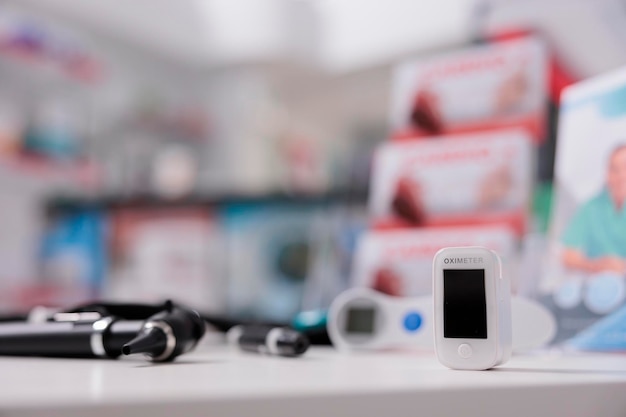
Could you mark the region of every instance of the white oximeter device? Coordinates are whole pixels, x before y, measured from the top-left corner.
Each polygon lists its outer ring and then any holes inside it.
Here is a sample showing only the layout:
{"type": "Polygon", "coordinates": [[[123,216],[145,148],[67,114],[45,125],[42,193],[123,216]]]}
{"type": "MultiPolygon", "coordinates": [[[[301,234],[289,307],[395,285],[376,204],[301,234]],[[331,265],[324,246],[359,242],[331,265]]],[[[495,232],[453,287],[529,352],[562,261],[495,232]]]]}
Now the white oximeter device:
{"type": "Polygon", "coordinates": [[[341,294],[334,300],[329,309],[327,325],[329,336],[334,346],[340,350],[371,350],[410,347],[420,347],[431,351],[433,347],[432,331],[432,298],[428,296],[410,298],[392,297],[367,288],[353,288],[341,294]]]}
{"type": "Polygon", "coordinates": [[[501,261],[495,252],[483,247],[457,247],[441,249],[434,257],[433,268],[434,344],[438,359],[442,364],[452,369],[485,370],[504,363],[510,358],[512,347],[511,294],[509,278],[502,276],[501,261]]]}

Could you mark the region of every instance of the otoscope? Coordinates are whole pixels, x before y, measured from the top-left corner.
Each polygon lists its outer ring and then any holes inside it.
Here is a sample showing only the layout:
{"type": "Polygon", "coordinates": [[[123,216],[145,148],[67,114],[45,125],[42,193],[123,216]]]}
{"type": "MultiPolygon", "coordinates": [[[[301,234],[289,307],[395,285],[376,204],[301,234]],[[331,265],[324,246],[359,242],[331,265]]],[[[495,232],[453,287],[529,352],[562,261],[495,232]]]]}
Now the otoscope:
{"type": "Polygon", "coordinates": [[[144,320],[124,320],[111,316],[102,317],[97,313],[66,313],[58,315],[53,321],[35,324],[31,323],[0,323],[0,355],[98,358],[118,358],[122,353],[126,355],[142,353],[154,362],[162,362],[171,361],[179,355],[192,350],[205,333],[205,323],[197,312],[166,302],[162,311],[144,320]]]}

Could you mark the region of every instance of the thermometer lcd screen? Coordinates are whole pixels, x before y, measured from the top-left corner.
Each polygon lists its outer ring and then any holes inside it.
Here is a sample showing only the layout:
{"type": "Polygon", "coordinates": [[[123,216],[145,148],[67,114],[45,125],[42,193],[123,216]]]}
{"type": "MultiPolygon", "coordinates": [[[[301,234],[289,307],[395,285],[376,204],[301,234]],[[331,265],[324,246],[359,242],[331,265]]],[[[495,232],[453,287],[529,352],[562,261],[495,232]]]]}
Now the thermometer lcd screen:
{"type": "Polygon", "coordinates": [[[358,308],[354,307],[348,309],[346,321],[346,333],[351,334],[371,334],[374,329],[375,311],[373,308],[365,307],[358,308]]]}
{"type": "Polygon", "coordinates": [[[487,339],[487,320],[485,286],[485,269],[458,270],[444,269],[444,309],[443,313],[444,321],[444,338],[464,338],[487,339]]]}

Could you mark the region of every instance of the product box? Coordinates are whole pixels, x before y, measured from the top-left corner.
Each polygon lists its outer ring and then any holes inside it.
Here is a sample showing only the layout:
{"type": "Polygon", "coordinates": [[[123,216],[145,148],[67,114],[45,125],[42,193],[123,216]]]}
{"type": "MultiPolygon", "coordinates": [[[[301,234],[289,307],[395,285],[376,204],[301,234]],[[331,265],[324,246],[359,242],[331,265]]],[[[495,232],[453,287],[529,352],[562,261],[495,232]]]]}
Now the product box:
{"type": "Polygon", "coordinates": [[[333,204],[325,208],[324,213],[316,217],[311,228],[310,240],[313,250],[309,268],[309,272],[304,287],[301,310],[303,311],[327,309],[337,296],[349,287],[356,247],[360,237],[366,230],[368,223],[367,208],[361,204],[347,204],[333,204]]]}
{"type": "Polygon", "coordinates": [[[25,128],[25,118],[16,105],[12,95],[3,89],[0,92],[0,156],[10,155],[14,155],[18,152],[23,132],[25,128]]]}
{"type": "Polygon", "coordinates": [[[308,279],[315,250],[312,236],[326,212],[321,207],[305,204],[274,202],[232,204],[224,208],[223,215],[227,239],[228,313],[233,316],[280,321],[288,321],[301,310],[305,286],[308,279]]]}
{"type": "Polygon", "coordinates": [[[513,287],[516,287],[515,268],[515,250],[516,238],[514,233],[506,227],[484,226],[478,227],[440,228],[414,230],[372,231],[364,234],[359,240],[353,269],[352,282],[354,286],[366,286],[387,294],[397,296],[417,296],[432,294],[432,262],[437,251],[445,247],[470,246],[482,246],[496,251],[503,261],[503,271],[512,277],[513,287]]]}
{"type": "Polygon", "coordinates": [[[566,89],[562,98],[555,177],[555,194],[551,222],[549,254],[540,289],[544,300],[554,311],[559,324],[557,340],[572,348],[587,350],[626,350],[626,103],[626,68],[619,71],[582,82],[566,89]]]}
{"type": "Polygon", "coordinates": [[[49,165],[25,158],[0,155],[0,207],[2,207],[0,219],[0,257],[2,264],[0,271],[0,311],[23,311],[38,305],[60,304],[65,305],[94,295],[90,288],[92,283],[99,281],[100,274],[90,272],[99,270],[99,260],[92,262],[92,248],[98,247],[100,229],[106,221],[99,210],[78,210],[72,213],[64,212],[56,216],[48,216],[41,205],[54,196],[84,194],[91,190],[93,183],[86,178],[96,179],[84,170],[75,166],[49,165]]]}
{"type": "Polygon", "coordinates": [[[29,296],[36,298],[29,301],[47,305],[67,306],[84,302],[102,296],[103,287],[108,267],[106,240],[107,233],[106,226],[106,217],[98,210],[81,210],[73,213],[58,214],[55,218],[51,219],[45,230],[39,255],[40,274],[37,284],[29,290],[29,296]]]}
{"type": "Polygon", "coordinates": [[[109,278],[106,284],[106,293],[108,297],[118,300],[155,302],[170,299],[187,304],[202,311],[215,312],[222,312],[225,307],[225,285],[224,280],[225,256],[222,232],[217,215],[205,207],[188,207],[155,209],[137,208],[118,209],[112,213],[111,224],[111,268],[109,278]]]}
{"type": "Polygon", "coordinates": [[[375,227],[460,225],[475,224],[508,224],[520,234],[524,232],[529,206],[533,172],[533,161],[532,146],[529,136],[522,130],[499,130],[486,133],[444,136],[435,140],[406,142],[389,142],[380,146],[375,155],[369,206],[375,227]]]}
{"type": "Polygon", "coordinates": [[[228,311],[231,316],[260,320],[288,322],[300,311],[327,308],[335,297],[350,285],[350,270],[357,239],[366,224],[365,210],[341,202],[331,201],[300,201],[293,199],[278,199],[259,202],[245,202],[224,206],[223,216],[228,245],[228,311]]]}
{"type": "Polygon", "coordinates": [[[405,62],[397,67],[393,75],[390,117],[397,138],[407,138],[483,130],[488,128],[517,127],[526,128],[536,142],[543,140],[547,94],[548,57],[544,42],[536,37],[528,37],[478,46],[429,58],[419,58],[405,62]]]}

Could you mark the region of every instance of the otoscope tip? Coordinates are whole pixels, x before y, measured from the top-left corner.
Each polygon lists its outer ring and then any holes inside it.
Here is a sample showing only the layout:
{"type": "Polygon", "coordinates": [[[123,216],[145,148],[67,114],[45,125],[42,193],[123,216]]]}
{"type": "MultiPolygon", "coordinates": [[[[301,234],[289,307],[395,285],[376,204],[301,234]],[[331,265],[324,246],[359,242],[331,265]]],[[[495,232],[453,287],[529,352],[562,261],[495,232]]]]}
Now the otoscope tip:
{"type": "Polygon", "coordinates": [[[144,353],[154,357],[159,356],[165,350],[167,343],[167,338],[163,331],[158,328],[152,328],[146,332],[142,332],[132,340],[125,344],[122,348],[122,353],[125,355],[140,353],[144,353]]]}

